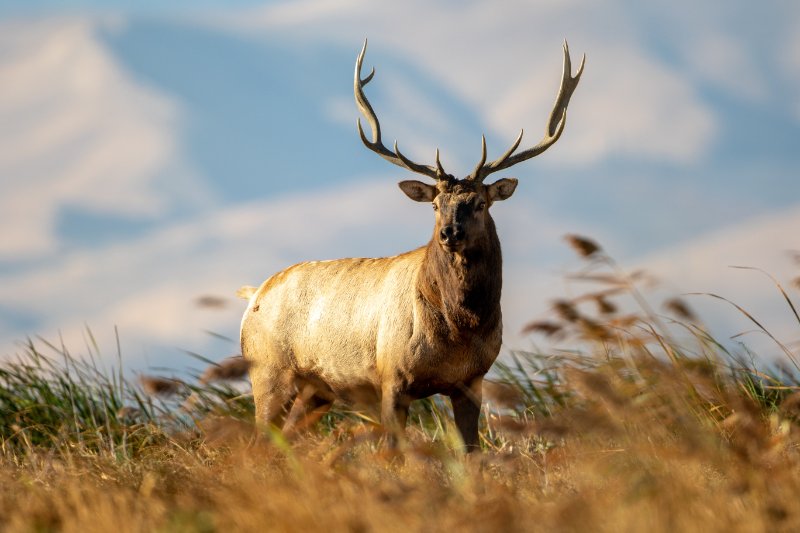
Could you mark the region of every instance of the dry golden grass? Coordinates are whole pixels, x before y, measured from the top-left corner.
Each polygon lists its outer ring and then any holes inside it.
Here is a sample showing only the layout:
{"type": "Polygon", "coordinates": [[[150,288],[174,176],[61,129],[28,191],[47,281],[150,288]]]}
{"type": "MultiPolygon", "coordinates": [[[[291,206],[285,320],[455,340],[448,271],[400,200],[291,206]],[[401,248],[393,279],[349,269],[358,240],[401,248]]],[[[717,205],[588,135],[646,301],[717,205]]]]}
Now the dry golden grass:
{"type": "Polygon", "coordinates": [[[380,429],[367,416],[333,412],[295,436],[258,432],[251,424],[251,404],[236,393],[209,389],[211,381],[240,376],[247,366],[235,357],[199,376],[201,385],[144,377],[139,386],[156,394],[185,394],[172,404],[181,415],[170,413],[133,390],[122,378],[108,380],[76,365],[85,381],[71,382],[50,365],[0,367],[5,392],[0,401],[14,411],[0,414],[0,528],[6,531],[360,531],[670,531],[800,531],[800,388],[794,371],[775,367],[767,371],[731,358],[707,333],[684,301],[671,300],[664,306],[684,322],[677,325],[690,335],[679,344],[665,317],[654,314],[638,290],[642,274],[624,275],[593,242],[572,236],[570,241],[592,266],[575,277],[603,285],[598,290],[553,304],[553,315],[531,323],[528,330],[566,344],[569,351],[549,347],[540,354],[515,354],[510,363],[496,367],[495,381],[486,384],[481,454],[463,455],[444,402],[417,404],[398,453],[388,452],[380,429]]]}
{"type": "MultiPolygon", "coordinates": [[[[797,395],[788,395],[781,408],[768,412],[710,363],[611,359],[588,367],[566,361],[562,391],[571,398],[562,406],[551,406],[549,417],[498,408],[485,419],[485,453],[467,457],[456,451],[457,436],[449,427],[433,435],[417,426],[410,428],[401,454],[388,455],[377,428],[356,418],[342,421],[326,434],[314,430],[287,443],[279,434],[253,439],[254,429],[243,421],[210,415],[195,432],[180,433],[144,449],[136,458],[122,459],[103,452],[89,452],[77,445],[68,450],[30,449],[29,453],[5,453],[0,468],[0,513],[7,531],[317,531],[720,531],[786,531],[800,529],[800,510],[795,502],[800,489],[800,429],[795,422],[797,395]]],[[[509,390],[497,390],[495,405],[517,402],[509,390]]]]}

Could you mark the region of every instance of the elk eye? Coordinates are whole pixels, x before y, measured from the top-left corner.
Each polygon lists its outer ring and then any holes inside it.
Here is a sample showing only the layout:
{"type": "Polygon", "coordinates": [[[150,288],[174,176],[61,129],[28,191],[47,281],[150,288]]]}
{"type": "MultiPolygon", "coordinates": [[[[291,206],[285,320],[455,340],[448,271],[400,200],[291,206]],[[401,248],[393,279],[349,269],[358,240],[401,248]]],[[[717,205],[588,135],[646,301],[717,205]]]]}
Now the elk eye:
{"type": "Polygon", "coordinates": [[[432,205],[434,211],[438,211],[438,207],[434,202],[432,205]]]}
{"type": "Polygon", "coordinates": [[[484,210],[486,206],[486,202],[482,201],[476,206],[476,211],[480,211],[484,210]]]}

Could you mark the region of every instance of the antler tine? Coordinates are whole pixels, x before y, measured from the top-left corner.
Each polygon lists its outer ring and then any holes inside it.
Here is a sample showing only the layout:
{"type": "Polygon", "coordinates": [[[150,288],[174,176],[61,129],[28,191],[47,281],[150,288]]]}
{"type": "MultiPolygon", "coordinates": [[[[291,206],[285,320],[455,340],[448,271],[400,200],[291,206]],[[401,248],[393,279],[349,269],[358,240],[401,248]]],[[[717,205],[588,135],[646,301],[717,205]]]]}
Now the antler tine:
{"type": "Polygon", "coordinates": [[[438,171],[440,175],[444,176],[447,174],[446,173],[440,161],[440,153],[438,147],[436,150],[435,159],[437,170],[438,171]]]}
{"type": "Polygon", "coordinates": [[[426,175],[438,180],[442,177],[439,175],[438,170],[426,165],[423,165],[416,163],[405,156],[399,151],[397,140],[394,143],[394,154],[401,163],[393,162],[398,165],[413,171],[414,172],[426,175]]]}
{"type": "Polygon", "coordinates": [[[562,134],[566,121],[567,108],[571,97],[580,80],[585,64],[585,53],[575,76],[572,76],[571,60],[567,41],[565,40],[563,46],[564,57],[563,61],[562,78],[559,90],[547,124],[545,135],[541,141],[533,147],[520,153],[514,154],[522,139],[523,133],[522,129],[513,145],[498,159],[488,164],[484,164],[485,152],[482,156],[482,161],[467,178],[481,182],[490,174],[496,171],[508,168],[518,163],[539,155],[557,141],[562,134]]]}
{"type": "MultiPolygon", "coordinates": [[[[567,107],[572,94],[577,86],[584,69],[586,56],[583,53],[581,63],[574,77],[571,75],[572,67],[568,44],[566,39],[563,44],[564,57],[563,62],[562,80],[556,102],[550,116],[548,131],[548,135],[554,135],[559,128],[559,123],[565,120],[565,116],[567,107]]],[[[560,128],[563,130],[563,123],[560,128]]]]}
{"type": "Polygon", "coordinates": [[[512,155],[519,145],[522,139],[524,131],[521,129],[520,133],[515,141],[509,149],[499,158],[488,165],[484,165],[487,157],[486,150],[485,136],[482,136],[482,154],[481,159],[473,171],[467,179],[478,179],[478,181],[482,181],[494,168],[503,163],[512,155]]]}
{"type": "Polygon", "coordinates": [[[437,180],[443,179],[446,175],[439,160],[437,151],[436,168],[416,163],[406,157],[398,150],[396,140],[394,146],[394,151],[389,150],[381,141],[381,133],[379,120],[364,92],[363,87],[372,80],[375,73],[375,69],[365,78],[361,79],[361,69],[367,46],[366,38],[362,49],[357,58],[354,79],[354,93],[357,106],[369,123],[372,131],[372,141],[367,138],[362,126],[360,118],[357,119],[357,128],[362,141],[366,147],[392,163],[417,173],[426,175],[437,180]]]}
{"type": "Polygon", "coordinates": [[[482,135],[482,154],[480,160],[473,171],[470,176],[477,176],[483,167],[486,161],[487,157],[487,147],[486,142],[485,135],[482,135]]]}

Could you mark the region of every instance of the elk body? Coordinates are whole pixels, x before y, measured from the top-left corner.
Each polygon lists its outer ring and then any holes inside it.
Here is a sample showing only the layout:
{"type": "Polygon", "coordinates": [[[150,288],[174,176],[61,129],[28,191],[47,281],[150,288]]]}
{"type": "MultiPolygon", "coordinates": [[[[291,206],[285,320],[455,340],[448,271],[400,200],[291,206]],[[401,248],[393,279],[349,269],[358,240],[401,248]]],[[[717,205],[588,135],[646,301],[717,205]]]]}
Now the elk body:
{"type": "Polygon", "coordinates": [[[436,215],[432,239],[423,247],[392,257],[314,261],[297,264],[267,279],[259,288],[243,287],[239,294],[250,299],[241,324],[241,353],[249,361],[257,422],[293,426],[308,409],[326,406],[337,399],[352,404],[379,404],[382,424],[395,432],[404,427],[410,401],[439,393],[451,397],[455,421],[468,450],[477,449],[482,380],[500,352],[502,329],[500,302],[502,279],[501,245],[489,209],[493,203],[511,197],[518,180],[509,177],[487,185],[482,182],[490,174],[540,154],[559,139],[565,125],[567,105],[583,71],[583,62],[573,78],[566,42],[561,85],[541,143],[515,154],[522,138],[522,132],[507,152],[488,164],[484,137],[481,160],[470,175],[460,180],[444,171],[436,151],[435,167],[409,161],[394,144],[394,151],[383,145],[379,121],[363,90],[374,74],[361,78],[361,68],[366,48],[366,41],[356,63],[354,86],[356,104],[371,126],[372,140],[367,138],[358,120],[358,130],[364,145],[390,162],[433,179],[435,185],[413,180],[399,182],[400,189],[412,200],[432,203],[436,215]]]}

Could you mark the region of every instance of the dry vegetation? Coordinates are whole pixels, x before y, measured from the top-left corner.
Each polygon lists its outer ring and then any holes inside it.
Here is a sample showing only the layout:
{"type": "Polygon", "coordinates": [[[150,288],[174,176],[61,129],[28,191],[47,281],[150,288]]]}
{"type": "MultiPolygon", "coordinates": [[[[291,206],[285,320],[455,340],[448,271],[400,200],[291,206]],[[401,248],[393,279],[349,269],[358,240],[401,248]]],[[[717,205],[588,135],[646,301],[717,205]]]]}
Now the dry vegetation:
{"type": "MultiPolygon", "coordinates": [[[[0,366],[0,512],[2,527],[10,531],[78,530],[83,531],[307,531],[518,531],[763,531],[800,530],[800,509],[795,502],[800,489],[800,396],[791,347],[775,344],[787,364],[773,365],[738,359],[712,338],[682,300],[670,300],[664,305],[674,318],[653,313],[642,293],[647,276],[623,273],[593,242],[572,236],[571,244],[584,258],[584,268],[572,276],[593,283],[593,292],[554,303],[552,317],[527,326],[536,339],[543,335],[569,351],[550,346],[537,352],[509,354],[486,388],[482,434],[484,453],[466,457],[459,453],[458,433],[450,425],[447,405],[438,399],[416,403],[401,453],[391,455],[382,444],[382,433],[368,414],[337,411],[309,421],[306,433],[286,438],[278,432],[258,434],[251,425],[252,404],[247,395],[224,383],[246,370],[240,359],[223,362],[190,382],[142,376],[135,384],[120,374],[97,369],[91,342],[87,360],[70,357],[62,347],[42,346],[64,358],[55,365],[31,342],[26,359],[0,366]]],[[[788,294],[778,285],[776,293],[795,313],[788,294]]]]}

